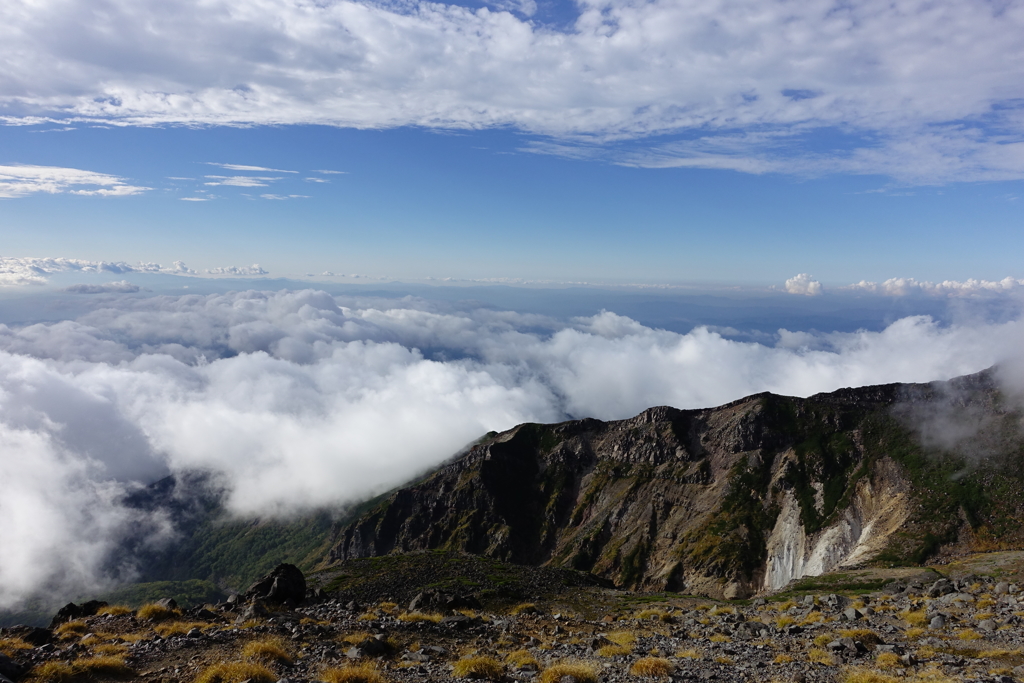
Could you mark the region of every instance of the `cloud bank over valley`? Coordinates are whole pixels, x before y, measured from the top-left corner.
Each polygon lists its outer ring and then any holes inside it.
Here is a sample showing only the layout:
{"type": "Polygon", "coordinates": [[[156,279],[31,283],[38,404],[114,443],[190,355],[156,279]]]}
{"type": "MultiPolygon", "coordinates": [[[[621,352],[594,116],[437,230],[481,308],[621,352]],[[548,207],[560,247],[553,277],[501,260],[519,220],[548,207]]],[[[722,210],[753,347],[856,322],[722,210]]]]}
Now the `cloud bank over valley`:
{"type": "MultiPolygon", "coordinates": [[[[840,387],[899,381],[929,381],[977,371],[1018,354],[1022,335],[1017,321],[946,325],[925,316],[904,317],[877,331],[823,333],[779,330],[770,343],[735,342],[703,326],[684,334],[651,328],[612,312],[569,320],[484,307],[462,309],[412,296],[390,300],[334,296],[315,290],[148,297],[121,293],[112,286],[101,303],[74,320],[0,328],[0,516],[12,522],[0,526],[1,609],[42,588],[87,589],[131,576],[131,567],[108,567],[108,553],[139,519],[119,502],[126,491],[172,472],[199,470],[213,473],[228,491],[227,506],[238,515],[285,515],[298,509],[355,501],[397,485],[446,458],[489,430],[503,430],[523,421],[554,421],[575,417],[622,418],[661,403],[686,408],[714,406],[761,390],[803,396],[840,387]]],[[[154,544],[174,535],[164,519],[146,519],[154,544]]]]}

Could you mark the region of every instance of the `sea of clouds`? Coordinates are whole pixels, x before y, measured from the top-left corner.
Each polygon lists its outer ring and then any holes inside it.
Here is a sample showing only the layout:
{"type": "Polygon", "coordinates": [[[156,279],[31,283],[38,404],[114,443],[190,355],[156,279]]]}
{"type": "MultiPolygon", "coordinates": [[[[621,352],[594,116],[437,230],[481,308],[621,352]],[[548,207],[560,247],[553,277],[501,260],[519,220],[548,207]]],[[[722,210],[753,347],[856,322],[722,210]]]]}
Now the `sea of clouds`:
{"type": "MultiPolygon", "coordinates": [[[[165,296],[119,293],[114,288],[88,312],[73,320],[0,328],[0,609],[10,608],[40,589],[93,590],[131,574],[131,567],[109,568],[109,554],[140,519],[120,502],[126,491],[172,472],[201,470],[212,473],[228,486],[227,508],[239,515],[280,515],[358,500],[400,484],[491,430],[503,430],[525,421],[556,421],[571,417],[626,418],[654,405],[708,407],[762,391],[804,396],[841,387],[900,381],[922,382],[971,373],[1015,357],[1021,347],[1022,327],[1016,321],[941,324],[921,315],[899,319],[879,331],[824,333],[779,330],[771,344],[730,340],[702,326],[684,334],[651,328],[612,312],[564,320],[485,307],[460,309],[413,297],[389,300],[337,297],[315,290],[165,296]]],[[[174,534],[161,519],[152,519],[153,543],[174,534]]]]}

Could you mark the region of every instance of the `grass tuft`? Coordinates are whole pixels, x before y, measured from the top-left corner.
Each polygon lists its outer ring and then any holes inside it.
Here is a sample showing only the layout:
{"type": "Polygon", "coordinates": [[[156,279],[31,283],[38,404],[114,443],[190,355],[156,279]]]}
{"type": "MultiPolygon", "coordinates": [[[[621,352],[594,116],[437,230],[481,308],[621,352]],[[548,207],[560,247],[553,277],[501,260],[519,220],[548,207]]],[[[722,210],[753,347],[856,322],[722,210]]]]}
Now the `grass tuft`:
{"type": "Polygon", "coordinates": [[[856,668],[852,667],[845,670],[841,679],[842,683],[898,683],[901,679],[864,668],[856,668]]]}
{"type": "Polygon", "coordinates": [[[956,637],[960,640],[976,640],[981,639],[985,636],[972,629],[966,629],[960,631],[956,633],[956,637]]]}
{"type": "Polygon", "coordinates": [[[861,642],[866,645],[881,643],[880,637],[870,629],[862,628],[857,629],[843,629],[839,631],[840,636],[844,637],[848,637],[861,642]]]}
{"type": "Polygon", "coordinates": [[[155,603],[151,603],[141,606],[136,614],[139,619],[154,621],[163,621],[180,616],[180,612],[155,603]]]}
{"type": "Polygon", "coordinates": [[[443,619],[443,615],[434,613],[424,613],[416,611],[412,612],[407,612],[403,613],[397,617],[399,621],[410,623],[425,622],[438,623],[443,619]]]}
{"type": "Polygon", "coordinates": [[[248,662],[234,662],[232,663],[222,663],[213,665],[204,670],[196,679],[196,683],[241,683],[248,680],[252,683],[273,683],[279,679],[265,666],[248,662]]]}
{"type": "Polygon", "coordinates": [[[98,615],[110,615],[119,616],[133,613],[131,608],[125,605],[109,605],[99,609],[97,612],[98,615]]]}
{"type": "Polygon", "coordinates": [[[521,603],[514,606],[510,611],[510,615],[531,614],[535,614],[540,611],[535,603],[521,603]]]}
{"type": "Polygon", "coordinates": [[[522,649],[511,652],[507,655],[505,661],[509,664],[516,667],[521,667],[529,665],[533,665],[539,668],[539,664],[535,657],[527,649],[522,649]]]}
{"type": "Polygon", "coordinates": [[[733,640],[728,636],[721,634],[714,634],[708,639],[712,642],[721,643],[729,643],[733,640]]]}
{"type": "Polygon", "coordinates": [[[832,665],[834,662],[832,655],[824,650],[817,648],[813,648],[808,651],[808,661],[826,665],[832,665]]]}
{"type": "Polygon", "coordinates": [[[14,657],[20,652],[33,649],[32,645],[24,642],[21,638],[2,638],[0,641],[0,654],[3,654],[9,657],[14,657]]]}
{"type": "Polygon", "coordinates": [[[879,667],[886,668],[895,668],[901,664],[899,656],[892,652],[880,653],[876,658],[876,663],[879,667]]]}
{"type": "Polygon", "coordinates": [[[164,623],[156,625],[153,630],[159,635],[164,638],[168,638],[177,635],[185,635],[194,628],[209,628],[211,625],[200,622],[190,622],[175,621],[168,623],[164,623]]]}
{"type": "Polygon", "coordinates": [[[608,658],[628,655],[632,652],[632,648],[617,644],[601,646],[596,652],[597,655],[603,658],[608,658]]]}
{"type": "Polygon", "coordinates": [[[385,679],[379,671],[372,665],[368,664],[352,666],[340,668],[329,668],[325,670],[320,674],[319,678],[326,683],[384,683],[385,679]]]}
{"type": "Polygon", "coordinates": [[[553,665],[545,670],[541,676],[540,683],[558,683],[564,676],[571,676],[579,683],[597,683],[597,669],[592,665],[584,663],[572,662],[561,662],[553,665]]]}
{"type": "Polygon", "coordinates": [[[681,650],[676,653],[676,658],[691,659],[702,659],[702,654],[699,650],[692,648],[681,650]]]}
{"type": "Polygon", "coordinates": [[[279,638],[265,638],[248,642],[242,650],[242,657],[249,661],[267,664],[282,663],[293,663],[293,657],[289,654],[285,642],[279,638]]]}
{"type": "Polygon", "coordinates": [[[785,653],[780,653],[775,657],[773,661],[777,664],[782,664],[789,663],[795,661],[795,659],[792,655],[785,653]]]}
{"type": "Polygon", "coordinates": [[[504,674],[504,666],[492,657],[476,656],[458,660],[453,666],[453,675],[458,678],[465,678],[481,680],[500,681],[504,674]]]}
{"type": "Polygon", "coordinates": [[[905,621],[912,626],[923,627],[928,622],[926,610],[922,609],[920,610],[912,611],[910,610],[899,613],[899,616],[905,621]]]}
{"type": "Polygon", "coordinates": [[[85,622],[80,620],[69,621],[59,625],[54,632],[61,640],[80,637],[86,634],[88,628],[85,622]]]}
{"type": "Polygon", "coordinates": [[[635,676],[650,677],[668,677],[674,672],[674,666],[668,659],[659,657],[646,657],[636,661],[630,668],[630,674],[635,676]]]}

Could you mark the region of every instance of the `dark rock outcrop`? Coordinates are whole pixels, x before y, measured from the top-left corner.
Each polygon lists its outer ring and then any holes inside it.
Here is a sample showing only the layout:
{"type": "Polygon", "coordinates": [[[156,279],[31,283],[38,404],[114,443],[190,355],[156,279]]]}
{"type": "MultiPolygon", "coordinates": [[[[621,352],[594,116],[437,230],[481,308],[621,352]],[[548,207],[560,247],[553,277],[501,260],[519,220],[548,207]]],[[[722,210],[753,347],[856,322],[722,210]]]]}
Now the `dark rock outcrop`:
{"type": "Polygon", "coordinates": [[[295,565],[284,563],[279,565],[267,575],[253,584],[243,596],[246,601],[261,600],[270,603],[280,604],[290,600],[294,604],[301,604],[306,597],[306,582],[303,573],[295,565]]]}
{"type": "Polygon", "coordinates": [[[106,607],[108,603],[102,601],[92,600],[79,605],[73,603],[69,603],[60,609],[51,620],[49,627],[50,631],[65,622],[72,621],[86,617],[95,615],[101,608],[106,607]]]}

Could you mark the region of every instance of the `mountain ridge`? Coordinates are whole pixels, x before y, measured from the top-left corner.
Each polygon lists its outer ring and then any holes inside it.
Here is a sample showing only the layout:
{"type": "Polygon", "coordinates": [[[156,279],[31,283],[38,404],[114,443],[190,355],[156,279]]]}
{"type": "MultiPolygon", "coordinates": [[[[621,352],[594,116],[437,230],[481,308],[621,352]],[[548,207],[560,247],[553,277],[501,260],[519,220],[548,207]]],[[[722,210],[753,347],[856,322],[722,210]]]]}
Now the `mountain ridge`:
{"type": "Polygon", "coordinates": [[[510,562],[582,569],[627,588],[680,591],[732,598],[780,588],[793,579],[863,562],[916,563],[957,545],[1021,547],[1020,469],[1001,466],[1022,457],[1020,430],[1008,431],[1021,410],[1006,403],[991,370],[942,383],[876,385],[796,398],[760,393],[709,409],[651,408],[630,419],[606,422],[589,418],[550,425],[524,424],[485,439],[417,483],[399,489],[354,521],[336,525],[327,565],[350,559],[429,549],[458,550],[510,562]],[[989,421],[980,427],[1006,433],[999,452],[953,479],[965,466],[965,454],[920,445],[914,415],[922,409],[973,412],[989,421]],[[987,493],[979,488],[998,479],[999,486],[987,493]]]}

